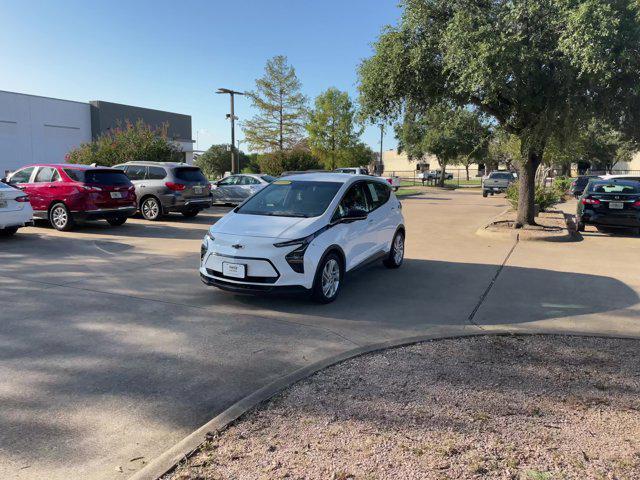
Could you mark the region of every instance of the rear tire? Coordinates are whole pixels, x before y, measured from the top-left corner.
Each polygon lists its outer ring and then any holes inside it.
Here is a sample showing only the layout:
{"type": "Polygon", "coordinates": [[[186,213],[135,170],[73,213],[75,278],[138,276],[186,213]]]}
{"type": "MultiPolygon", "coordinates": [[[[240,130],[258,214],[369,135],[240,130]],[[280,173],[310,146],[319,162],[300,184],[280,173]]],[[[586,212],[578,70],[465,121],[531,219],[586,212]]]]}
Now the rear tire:
{"type": "Polygon", "coordinates": [[[577,227],[576,227],[578,232],[584,232],[586,227],[585,223],[577,222],[577,227]]]}
{"type": "Polygon", "coordinates": [[[402,265],[404,258],[404,245],[405,237],[403,231],[398,231],[394,237],[391,246],[388,257],[383,260],[383,264],[388,268],[393,269],[397,269],[402,265]]]}
{"type": "Polygon", "coordinates": [[[120,226],[124,224],[127,220],[126,216],[122,217],[107,218],[107,222],[112,226],[120,226]]]}
{"type": "Polygon", "coordinates": [[[49,212],[49,219],[50,223],[56,230],[61,231],[70,231],[74,227],[75,223],[73,218],[67,207],[62,203],[55,203],[51,208],[49,212]]]}
{"type": "Polygon", "coordinates": [[[8,237],[12,236],[18,231],[19,227],[15,226],[17,227],[10,227],[2,229],[0,229],[0,237],[8,237]]]}
{"type": "Polygon", "coordinates": [[[140,207],[140,211],[144,219],[151,221],[156,221],[160,219],[162,215],[162,206],[160,202],[157,198],[153,197],[149,197],[144,199],[140,207]]]}
{"type": "Polygon", "coordinates": [[[340,291],[344,274],[344,268],[341,259],[335,252],[331,252],[323,258],[319,264],[316,272],[312,294],[313,299],[317,302],[323,304],[327,304],[333,302],[337,297],[340,291]]]}
{"type": "Polygon", "coordinates": [[[488,192],[484,190],[483,189],[482,195],[485,199],[488,195],[488,192]]]}
{"type": "Polygon", "coordinates": [[[187,218],[191,218],[195,217],[199,214],[200,210],[196,209],[192,209],[194,210],[186,210],[181,212],[183,216],[187,218]]]}

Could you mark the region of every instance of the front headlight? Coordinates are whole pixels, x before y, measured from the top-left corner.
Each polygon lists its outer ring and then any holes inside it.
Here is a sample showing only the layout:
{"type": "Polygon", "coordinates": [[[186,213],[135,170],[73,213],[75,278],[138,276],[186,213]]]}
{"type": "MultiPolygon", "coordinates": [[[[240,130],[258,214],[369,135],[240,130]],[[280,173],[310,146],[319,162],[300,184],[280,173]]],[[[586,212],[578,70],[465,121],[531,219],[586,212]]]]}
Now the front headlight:
{"type": "Polygon", "coordinates": [[[202,243],[201,246],[200,256],[202,261],[207,252],[209,248],[209,243],[214,243],[212,242],[216,239],[215,238],[211,233],[210,231],[207,231],[202,243]]]}
{"type": "Polygon", "coordinates": [[[308,247],[316,236],[315,233],[305,238],[282,242],[276,243],[273,245],[280,248],[282,247],[297,246],[299,247],[290,252],[285,257],[286,261],[295,272],[300,273],[304,273],[304,255],[308,247]]]}

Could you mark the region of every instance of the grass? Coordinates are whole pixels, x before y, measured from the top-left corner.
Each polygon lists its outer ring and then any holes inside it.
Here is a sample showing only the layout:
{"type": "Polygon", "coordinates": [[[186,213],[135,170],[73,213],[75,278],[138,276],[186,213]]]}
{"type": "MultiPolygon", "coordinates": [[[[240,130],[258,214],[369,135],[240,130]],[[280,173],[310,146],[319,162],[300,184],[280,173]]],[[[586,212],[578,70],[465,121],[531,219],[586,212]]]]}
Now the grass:
{"type": "Polygon", "coordinates": [[[421,192],[420,191],[411,189],[400,189],[394,193],[397,195],[395,196],[399,197],[417,194],[421,192]]]}

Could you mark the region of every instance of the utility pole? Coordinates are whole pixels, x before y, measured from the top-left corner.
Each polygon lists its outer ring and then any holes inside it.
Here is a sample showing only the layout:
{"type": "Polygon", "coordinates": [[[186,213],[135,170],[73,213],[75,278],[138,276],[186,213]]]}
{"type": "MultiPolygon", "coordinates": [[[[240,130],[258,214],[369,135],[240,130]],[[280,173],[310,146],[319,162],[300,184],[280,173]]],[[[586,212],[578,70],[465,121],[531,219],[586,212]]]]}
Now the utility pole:
{"type": "Polygon", "coordinates": [[[383,172],[383,144],[384,128],[384,124],[380,124],[380,154],[378,164],[378,168],[379,172],[375,172],[381,175],[383,172]]]}
{"type": "Polygon", "coordinates": [[[238,162],[239,158],[236,151],[235,138],[235,121],[238,117],[235,117],[234,108],[234,95],[244,95],[243,92],[236,91],[229,89],[223,88],[218,88],[217,94],[230,94],[230,114],[227,114],[227,118],[231,120],[231,173],[238,173],[238,162]]]}

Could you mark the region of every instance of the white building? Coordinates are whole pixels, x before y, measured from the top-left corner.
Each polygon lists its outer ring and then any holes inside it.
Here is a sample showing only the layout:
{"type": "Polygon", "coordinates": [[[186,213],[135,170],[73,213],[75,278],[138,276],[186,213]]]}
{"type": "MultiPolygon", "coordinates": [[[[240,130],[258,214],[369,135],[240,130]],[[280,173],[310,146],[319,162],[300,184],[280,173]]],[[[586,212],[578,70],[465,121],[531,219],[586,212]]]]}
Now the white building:
{"type": "Polygon", "coordinates": [[[7,172],[29,164],[38,163],[64,163],[66,154],[76,147],[95,138],[128,121],[134,122],[140,120],[153,127],[168,125],[168,137],[181,148],[186,162],[192,163],[194,142],[191,137],[191,116],[101,101],[94,101],[85,103],[4,91],[0,91],[0,179],[7,172]]]}
{"type": "Polygon", "coordinates": [[[91,140],[90,105],[85,103],[0,91],[0,176],[4,176],[5,171],[10,171],[27,164],[53,162],[63,163],[66,155],[71,149],[91,140]]]}

